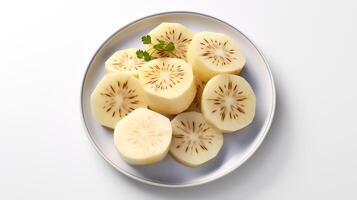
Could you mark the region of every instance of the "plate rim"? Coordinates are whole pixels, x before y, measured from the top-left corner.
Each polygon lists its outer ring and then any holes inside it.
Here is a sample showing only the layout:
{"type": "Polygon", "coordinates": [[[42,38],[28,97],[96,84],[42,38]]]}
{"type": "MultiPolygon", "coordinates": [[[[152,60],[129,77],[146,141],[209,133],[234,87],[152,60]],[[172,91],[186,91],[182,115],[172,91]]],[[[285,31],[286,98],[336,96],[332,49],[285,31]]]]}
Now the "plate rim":
{"type": "Polygon", "coordinates": [[[189,11],[169,11],[167,12],[160,12],[153,14],[147,15],[143,17],[137,19],[121,27],[107,38],[98,48],[94,54],[91,58],[85,70],[82,80],[80,91],[80,105],[81,119],[82,125],[85,130],[87,136],[91,143],[104,160],[117,170],[128,177],[138,181],[144,183],[151,185],[169,188],[180,188],[196,186],[204,184],[216,180],[225,176],[241,166],[254,154],[261,145],[263,141],[268,133],[272,123],[275,114],[276,106],[276,90],[274,80],[271,69],[265,57],[255,43],[249,38],[241,31],[237,28],[229,23],[220,19],[210,15],[197,12],[189,11]],[[84,88],[86,78],[90,67],[93,61],[99,52],[104,46],[108,42],[118,33],[130,26],[142,20],[153,17],[163,15],[168,15],[171,14],[185,14],[196,15],[212,19],[222,23],[228,26],[238,32],[249,41],[256,50],[263,60],[263,61],[267,68],[271,83],[272,89],[272,99],[271,110],[268,117],[268,121],[264,122],[263,133],[255,143],[244,156],[241,160],[229,168],[213,176],[205,178],[193,183],[186,183],[178,185],[173,184],[169,184],[154,182],[144,178],[136,176],[122,169],[113,162],[103,153],[94,140],[91,135],[86,122],[84,114],[83,96],[84,96],[83,88],[84,88]]]}

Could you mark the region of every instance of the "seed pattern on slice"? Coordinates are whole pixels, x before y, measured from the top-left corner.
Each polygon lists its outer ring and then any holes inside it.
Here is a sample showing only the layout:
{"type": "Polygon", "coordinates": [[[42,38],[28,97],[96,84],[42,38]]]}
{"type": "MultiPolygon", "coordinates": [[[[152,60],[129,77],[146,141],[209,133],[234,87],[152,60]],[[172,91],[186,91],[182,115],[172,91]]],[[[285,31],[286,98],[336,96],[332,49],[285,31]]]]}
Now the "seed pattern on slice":
{"type": "Polygon", "coordinates": [[[198,154],[200,150],[201,151],[208,151],[206,143],[208,143],[212,144],[212,140],[216,135],[206,131],[210,129],[207,124],[202,122],[198,124],[195,123],[195,121],[184,121],[180,120],[180,124],[175,127],[183,131],[181,132],[183,133],[173,134],[173,137],[179,140],[180,140],[179,144],[174,147],[178,149],[180,148],[184,148],[184,151],[191,154],[195,153],[198,154]]]}
{"type": "Polygon", "coordinates": [[[93,91],[91,95],[91,106],[92,112],[97,120],[103,125],[110,128],[114,128],[117,122],[134,110],[140,107],[147,107],[145,96],[139,81],[134,77],[130,74],[126,73],[108,73],[101,80],[93,91]]]}
{"type": "Polygon", "coordinates": [[[139,59],[136,55],[129,55],[129,54],[125,52],[118,57],[120,58],[114,59],[113,59],[111,64],[112,64],[114,69],[121,71],[128,71],[139,70],[145,62],[143,59],[139,59]]]}
{"type": "Polygon", "coordinates": [[[224,34],[219,33],[207,32],[200,32],[195,34],[187,50],[187,58],[189,63],[193,66],[193,70],[196,77],[201,80],[206,82],[216,75],[224,73],[227,74],[237,74],[241,71],[244,66],[246,61],[245,57],[240,50],[238,46],[232,38],[224,34]]]}
{"type": "Polygon", "coordinates": [[[207,100],[212,101],[213,106],[212,107],[211,113],[219,113],[220,117],[220,118],[223,122],[227,116],[231,119],[237,119],[240,115],[240,113],[245,114],[244,106],[245,108],[244,101],[248,99],[247,98],[243,90],[240,90],[239,86],[235,83],[232,82],[232,80],[228,80],[226,84],[220,85],[215,89],[214,90],[215,95],[216,93],[216,98],[210,98],[207,100]]]}
{"type": "Polygon", "coordinates": [[[187,45],[193,40],[190,38],[186,38],[183,34],[182,32],[178,31],[175,32],[175,29],[173,29],[170,27],[166,30],[164,34],[157,37],[155,37],[156,42],[159,42],[159,40],[165,41],[165,43],[167,43],[171,42],[175,45],[175,49],[173,53],[172,53],[165,51],[158,51],[158,55],[161,57],[177,57],[182,59],[186,59],[187,47],[187,45]]]}
{"type": "Polygon", "coordinates": [[[188,108],[194,99],[196,92],[196,88],[194,84],[192,68],[190,64],[181,59],[173,58],[159,58],[150,61],[145,64],[139,75],[139,80],[143,88],[146,95],[147,102],[150,108],[155,111],[164,114],[172,115],[182,112],[188,108]]]}
{"type": "Polygon", "coordinates": [[[136,89],[132,89],[128,88],[128,81],[123,82],[117,81],[117,83],[108,85],[109,86],[105,88],[105,92],[99,94],[106,98],[105,103],[102,108],[104,110],[107,112],[111,112],[112,114],[110,115],[114,118],[117,114],[119,117],[123,117],[127,115],[127,114],[135,109],[140,102],[138,98],[138,94],[136,94],[136,89]]]}
{"type": "Polygon", "coordinates": [[[201,105],[201,110],[207,121],[223,132],[232,132],[245,127],[253,121],[256,107],[256,98],[254,92],[248,82],[243,78],[239,76],[230,74],[221,74],[215,76],[208,81],[203,91],[201,105]]]}
{"type": "Polygon", "coordinates": [[[162,62],[162,64],[161,65],[157,64],[144,69],[145,75],[144,75],[148,80],[145,84],[150,86],[152,89],[159,90],[166,90],[170,88],[173,88],[183,80],[185,75],[185,72],[182,66],[183,65],[162,62]]]}
{"type": "MultiPolygon", "coordinates": [[[[150,32],[149,35],[151,36],[154,43],[158,43],[160,40],[165,42],[166,44],[170,42],[174,44],[175,48],[174,50],[170,52],[166,51],[157,51],[153,54],[158,57],[168,57],[179,58],[185,60],[186,60],[187,48],[187,47],[190,43],[192,40],[192,35],[191,31],[182,25],[177,23],[162,23],[157,27],[150,32]]],[[[152,45],[148,47],[152,48],[152,45]]]]}
{"type": "Polygon", "coordinates": [[[140,70],[145,63],[144,59],[137,58],[136,51],[138,50],[134,48],[128,48],[130,49],[126,49],[115,52],[105,63],[105,66],[106,72],[126,72],[135,76],[137,76],[140,71],[140,70]]]}
{"type": "Polygon", "coordinates": [[[231,63],[238,58],[234,56],[236,50],[227,46],[228,41],[219,41],[216,39],[203,38],[203,39],[200,43],[201,47],[200,47],[203,52],[201,55],[202,56],[209,60],[212,64],[219,66],[223,66],[231,64],[231,63]]]}
{"type": "Polygon", "coordinates": [[[221,132],[213,128],[206,121],[201,113],[195,112],[185,112],[176,116],[171,122],[173,130],[172,143],[171,141],[170,152],[173,156],[176,159],[180,162],[189,166],[198,166],[210,160],[216,156],[220,149],[223,144],[223,137],[221,132]]]}

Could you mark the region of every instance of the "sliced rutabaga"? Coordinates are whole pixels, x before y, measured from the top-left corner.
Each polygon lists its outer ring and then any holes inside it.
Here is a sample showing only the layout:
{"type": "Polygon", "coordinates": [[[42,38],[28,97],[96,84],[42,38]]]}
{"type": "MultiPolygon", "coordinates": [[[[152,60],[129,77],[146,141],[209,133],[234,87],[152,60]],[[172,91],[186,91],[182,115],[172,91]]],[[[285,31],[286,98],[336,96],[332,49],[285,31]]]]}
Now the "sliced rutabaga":
{"type": "Polygon", "coordinates": [[[241,70],[246,62],[245,58],[239,49],[236,43],[228,36],[224,34],[219,33],[207,32],[200,32],[195,34],[187,50],[187,58],[188,62],[193,66],[194,73],[199,79],[203,81],[207,81],[214,76],[221,73],[225,73],[238,74],[241,70]]]}
{"type": "Polygon", "coordinates": [[[171,57],[178,58],[186,60],[187,47],[190,43],[192,39],[193,34],[191,30],[182,25],[178,23],[161,23],[161,24],[148,33],[151,36],[152,44],[148,45],[147,46],[147,51],[152,52],[153,50],[153,44],[154,44],[159,42],[160,40],[165,42],[167,45],[170,41],[174,44],[175,48],[174,50],[169,52],[167,51],[155,51],[153,55],[153,56],[158,57],[171,57]]]}
{"type": "Polygon", "coordinates": [[[208,81],[203,91],[201,103],[201,109],[204,116],[208,121],[223,132],[232,132],[244,128],[252,122],[255,114],[256,104],[256,97],[249,83],[243,78],[236,75],[226,74],[222,74],[214,77],[208,81]]]}
{"type": "Polygon", "coordinates": [[[115,52],[105,63],[105,68],[107,73],[116,72],[122,72],[127,73],[133,75],[137,77],[140,70],[142,66],[145,62],[143,59],[137,58],[136,51],[139,49],[132,48],[128,48],[130,49],[126,49],[115,52]]]}
{"type": "Polygon", "coordinates": [[[110,128],[114,128],[117,122],[132,111],[140,107],[147,107],[147,104],[145,102],[144,93],[140,84],[138,80],[132,76],[128,74],[116,73],[111,73],[104,76],[103,78],[98,84],[94,90],[91,95],[91,108],[92,112],[97,120],[103,125],[110,128]]]}
{"type": "Polygon", "coordinates": [[[147,97],[147,103],[152,110],[165,114],[177,114],[183,111],[189,107],[195,96],[196,92],[191,65],[183,60],[175,58],[159,58],[146,63],[143,67],[142,71],[139,75],[139,80],[142,85],[147,97]]]}
{"type": "Polygon", "coordinates": [[[208,124],[201,113],[195,112],[186,112],[178,115],[171,121],[173,132],[172,140],[170,148],[170,152],[173,157],[178,161],[183,164],[191,167],[197,167],[207,162],[212,159],[217,155],[221,148],[223,144],[223,137],[222,133],[208,124]]]}
{"type": "Polygon", "coordinates": [[[114,133],[114,143],[122,158],[130,164],[139,165],[151,164],[160,161],[167,155],[172,137],[172,128],[168,118],[160,114],[145,108],[138,108],[125,117],[116,125],[114,133]]]}

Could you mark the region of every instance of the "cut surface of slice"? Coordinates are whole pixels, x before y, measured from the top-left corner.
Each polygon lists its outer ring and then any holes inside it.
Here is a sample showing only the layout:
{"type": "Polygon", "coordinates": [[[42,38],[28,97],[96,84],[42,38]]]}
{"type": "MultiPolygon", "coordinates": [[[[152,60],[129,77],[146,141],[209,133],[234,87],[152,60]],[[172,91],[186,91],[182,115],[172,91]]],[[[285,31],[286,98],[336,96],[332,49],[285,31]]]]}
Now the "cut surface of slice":
{"type": "Polygon", "coordinates": [[[150,109],[165,114],[176,114],[181,112],[188,108],[195,96],[196,92],[191,65],[183,60],[175,58],[159,58],[146,63],[143,67],[142,71],[139,75],[139,80],[142,85],[145,92],[150,109]]]}
{"type": "Polygon", "coordinates": [[[200,79],[195,78],[195,82],[197,93],[196,91],[196,95],[194,99],[189,107],[186,111],[195,111],[200,112],[201,110],[201,99],[202,93],[206,83],[202,81],[198,80],[200,79]]]}
{"type": "Polygon", "coordinates": [[[126,49],[115,52],[105,63],[105,68],[107,73],[116,72],[120,72],[127,73],[133,75],[137,77],[140,70],[142,66],[145,62],[143,59],[137,58],[136,53],[138,49],[132,48],[128,48],[130,49],[126,49]]]}
{"type": "Polygon", "coordinates": [[[204,116],[208,121],[223,132],[232,132],[244,128],[252,122],[255,114],[256,104],[256,97],[249,83],[243,78],[236,75],[226,74],[222,74],[214,77],[207,82],[202,95],[201,105],[201,109],[204,116]]]}
{"type": "Polygon", "coordinates": [[[238,74],[241,70],[246,62],[245,57],[240,51],[237,45],[234,40],[225,34],[209,32],[200,32],[195,34],[188,48],[187,58],[189,63],[192,65],[195,74],[199,79],[203,81],[207,81],[214,76],[218,74],[223,73],[238,74]]]}
{"type": "Polygon", "coordinates": [[[117,122],[132,111],[140,107],[147,107],[145,100],[144,93],[140,84],[138,80],[132,76],[128,74],[123,74],[118,72],[116,73],[112,73],[105,75],[95,88],[91,95],[91,108],[92,112],[97,120],[103,125],[110,128],[114,128],[117,122]]]}
{"type": "Polygon", "coordinates": [[[179,58],[185,60],[186,60],[187,48],[188,44],[190,44],[193,35],[192,31],[181,24],[177,23],[161,23],[160,25],[156,27],[151,31],[149,33],[150,37],[151,35],[152,44],[148,45],[147,46],[147,51],[151,51],[153,47],[153,44],[157,44],[160,40],[165,42],[167,45],[170,41],[174,44],[175,48],[172,52],[162,51],[155,51],[153,55],[157,57],[170,57],[179,58]]]}
{"type": "Polygon", "coordinates": [[[145,108],[138,108],[125,117],[116,125],[114,133],[114,143],[122,158],[130,164],[139,165],[151,164],[160,161],[167,155],[172,137],[172,127],[168,118],[160,114],[145,108]]]}
{"type": "Polygon", "coordinates": [[[172,141],[170,147],[170,152],[173,157],[179,162],[187,166],[193,167],[197,167],[203,164],[216,157],[221,148],[223,144],[223,137],[222,133],[208,124],[202,114],[197,112],[186,112],[178,115],[171,121],[173,132],[172,141]]]}

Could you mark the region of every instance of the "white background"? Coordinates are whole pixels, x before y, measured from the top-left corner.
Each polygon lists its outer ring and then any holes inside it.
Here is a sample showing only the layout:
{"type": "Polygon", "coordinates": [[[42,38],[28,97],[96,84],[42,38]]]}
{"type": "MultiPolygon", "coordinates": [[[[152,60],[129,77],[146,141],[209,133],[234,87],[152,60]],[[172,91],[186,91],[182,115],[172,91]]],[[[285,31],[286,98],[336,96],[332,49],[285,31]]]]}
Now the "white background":
{"type": "Polygon", "coordinates": [[[357,199],[357,68],[357,1],[303,1],[222,1],[157,1],[153,0],[139,1],[56,1],[27,1],[1,1],[0,7],[0,199],[141,199],[272,199],[357,199]],[[87,138],[80,119],[79,96],[82,77],[91,57],[103,41],[119,28],[136,19],[152,13],[176,10],[183,10],[201,12],[220,18],[237,27],[252,39],[263,52],[271,66],[277,87],[277,107],[275,119],[268,136],[254,156],[240,168],[223,178],[205,185],[186,189],[167,189],[146,185],[127,178],[117,172],[98,155],[87,138]]]}

